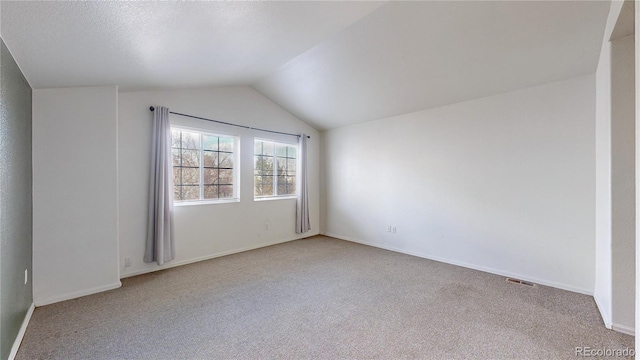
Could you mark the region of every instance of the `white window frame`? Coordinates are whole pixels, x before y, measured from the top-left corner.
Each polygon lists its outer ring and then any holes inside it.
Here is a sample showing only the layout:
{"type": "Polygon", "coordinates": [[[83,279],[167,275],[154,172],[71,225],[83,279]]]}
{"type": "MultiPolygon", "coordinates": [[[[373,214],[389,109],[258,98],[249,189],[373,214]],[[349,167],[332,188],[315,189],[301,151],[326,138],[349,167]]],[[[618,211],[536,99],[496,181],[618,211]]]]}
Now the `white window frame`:
{"type": "Polygon", "coordinates": [[[256,137],[255,136],[252,149],[255,149],[255,143],[257,141],[269,143],[276,145],[282,145],[294,147],[296,148],[296,193],[294,194],[277,195],[277,156],[276,151],[274,146],[274,162],[273,181],[274,195],[270,195],[256,196],[255,193],[255,150],[254,150],[252,155],[254,164],[253,165],[253,170],[254,174],[253,179],[253,187],[252,191],[253,193],[254,201],[267,201],[271,200],[292,199],[297,199],[297,180],[299,175],[298,166],[299,147],[297,143],[291,143],[256,137]]]}
{"type": "MultiPolygon", "coordinates": [[[[177,125],[171,125],[171,131],[176,130],[190,132],[195,132],[200,134],[199,155],[199,193],[200,199],[196,200],[180,200],[174,199],[174,206],[183,206],[200,205],[215,204],[234,203],[240,201],[240,136],[235,134],[216,132],[199,128],[177,125]],[[203,135],[232,138],[233,140],[233,189],[233,197],[220,199],[204,199],[204,156],[203,135]]],[[[173,170],[173,158],[171,161],[173,170]]]]}

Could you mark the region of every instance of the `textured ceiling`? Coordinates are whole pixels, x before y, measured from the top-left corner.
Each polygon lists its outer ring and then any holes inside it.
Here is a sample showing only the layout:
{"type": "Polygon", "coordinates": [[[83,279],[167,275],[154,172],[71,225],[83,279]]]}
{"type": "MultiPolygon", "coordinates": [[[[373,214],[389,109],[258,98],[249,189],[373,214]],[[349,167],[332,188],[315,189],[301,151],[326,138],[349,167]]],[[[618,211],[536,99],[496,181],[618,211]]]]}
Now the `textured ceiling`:
{"type": "Polygon", "coordinates": [[[89,1],[85,2],[54,1],[42,2],[20,1],[2,1],[2,36],[33,87],[41,88],[95,85],[118,85],[123,89],[173,87],[187,87],[250,84],[259,78],[269,74],[288,61],[350,25],[383,4],[371,2],[144,2],[89,1]]]}
{"type": "Polygon", "coordinates": [[[333,128],[467,100],[594,72],[596,67],[609,5],[607,1],[558,1],[378,2],[20,2],[2,1],[1,34],[33,88],[102,85],[118,85],[123,89],[172,88],[247,84],[319,129],[333,128]]]}

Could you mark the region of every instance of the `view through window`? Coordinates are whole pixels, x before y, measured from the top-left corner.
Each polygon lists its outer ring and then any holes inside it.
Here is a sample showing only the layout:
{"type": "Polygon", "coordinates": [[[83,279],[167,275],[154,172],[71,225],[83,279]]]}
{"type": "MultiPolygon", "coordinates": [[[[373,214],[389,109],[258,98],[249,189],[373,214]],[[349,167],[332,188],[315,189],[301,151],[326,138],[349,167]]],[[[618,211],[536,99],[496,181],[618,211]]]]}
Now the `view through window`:
{"type": "Polygon", "coordinates": [[[278,143],[269,141],[256,139],[254,142],[254,193],[255,197],[264,197],[291,196],[296,194],[296,169],[297,147],[296,145],[278,143]]]}
{"type": "Polygon", "coordinates": [[[235,176],[235,156],[237,144],[237,137],[227,136],[177,128],[172,128],[172,151],[174,190],[174,201],[190,201],[224,199],[236,198],[237,193],[234,182],[235,176]]]}

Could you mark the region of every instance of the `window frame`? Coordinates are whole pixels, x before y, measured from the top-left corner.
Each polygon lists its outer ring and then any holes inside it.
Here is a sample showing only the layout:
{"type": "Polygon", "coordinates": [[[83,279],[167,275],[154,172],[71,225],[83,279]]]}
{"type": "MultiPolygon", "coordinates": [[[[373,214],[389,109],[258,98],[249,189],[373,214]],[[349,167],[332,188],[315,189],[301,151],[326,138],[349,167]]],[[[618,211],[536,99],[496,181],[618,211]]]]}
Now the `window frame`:
{"type": "MultiPolygon", "coordinates": [[[[240,136],[235,134],[213,131],[205,129],[180,125],[175,125],[171,124],[170,131],[176,130],[188,132],[194,132],[200,134],[199,153],[199,193],[200,199],[178,200],[174,198],[174,206],[208,205],[213,204],[220,204],[240,202],[240,136]],[[232,167],[233,181],[232,185],[233,191],[233,197],[229,198],[224,198],[204,199],[204,156],[203,135],[229,138],[233,138],[233,169],[232,167]]],[[[174,168],[173,159],[171,159],[172,167],[172,173],[174,168]]],[[[172,152],[174,149],[171,143],[172,152]]]]}
{"type": "Polygon", "coordinates": [[[257,137],[254,137],[252,149],[253,165],[253,195],[254,201],[264,201],[288,199],[296,199],[298,190],[297,186],[297,182],[299,174],[298,167],[299,146],[297,142],[292,143],[257,137]],[[274,156],[273,183],[274,195],[269,195],[257,196],[255,193],[256,178],[255,171],[255,147],[256,141],[274,144],[274,156]],[[277,171],[277,150],[275,145],[282,145],[296,148],[296,168],[295,172],[296,184],[296,189],[294,194],[277,195],[278,182],[277,181],[278,176],[277,171]]]}

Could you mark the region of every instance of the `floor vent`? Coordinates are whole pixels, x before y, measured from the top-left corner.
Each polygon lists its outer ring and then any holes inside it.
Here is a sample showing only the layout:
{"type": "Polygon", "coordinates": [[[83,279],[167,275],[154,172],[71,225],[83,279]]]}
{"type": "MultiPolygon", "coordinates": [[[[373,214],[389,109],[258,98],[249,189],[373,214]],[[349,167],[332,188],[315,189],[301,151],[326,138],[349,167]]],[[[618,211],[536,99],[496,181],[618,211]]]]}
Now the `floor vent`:
{"type": "Polygon", "coordinates": [[[512,283],[528,286],[532,287],[536,287],[536,284],[534,283],[529,282],[517,279],[511,278],[506,278],[506,281],[512,283]]]}

